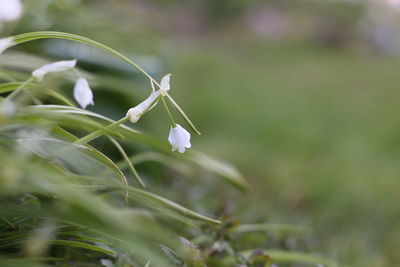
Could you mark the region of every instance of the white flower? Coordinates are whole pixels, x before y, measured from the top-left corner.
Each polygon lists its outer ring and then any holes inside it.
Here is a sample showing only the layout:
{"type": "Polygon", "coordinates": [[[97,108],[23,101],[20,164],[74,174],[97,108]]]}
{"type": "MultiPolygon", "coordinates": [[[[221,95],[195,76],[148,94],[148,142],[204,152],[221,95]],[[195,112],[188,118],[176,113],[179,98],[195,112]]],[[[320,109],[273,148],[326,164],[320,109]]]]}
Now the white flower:
{"type": "Polygon", "coordinates": [[[161,80],[160,85],[160,93],[162,96],[166,96],[167,93],[170,89],[170,78],[171,74],[169,74],[165,75],[161,80]]]}
{"type": "Polygon", "coordinates": [[[153,108],[156,104],[155,102],[152,106],[152,104],[160,94],[160,90],[151,93],[149,97],[142,102],[136,106],[128,110],[127,115],[132,123],[136,123],[139,119],[144,113],[144,112],[149,110],[153,108]]]}
{"type": "Polygon", "coordinates": [[[20,0],[1,0],[0,3],[0,22],[5,21],[13,21],[17,19],[21,16],[23,8],[20,0]]]}
{"type": "Polygon", "coordinates": [[[67,60],[65,61],[60,61],[48,64],[45,65],[33,71],[32,74],[38,81],[42,81],[45,75],[50,72],[58,72],[67,70],[72,68],[75,67],[77,60],[67,60]]]}
{"type": "Polygon", "coordinates": [[[74,97],[81,107],[85,109],[88,105],[94,105],[93,98],[93,94],[89,86],[88,81],[84,78],[79,78],[76,82],[74,88],[74,97]]]}
{"type": "Polygon", "coordinates": [[[178,124],[176,124],[176,127],[171,127],[170,133],[168,139],[169,142],[172,146],[172,151],[178,150],[181,154],[185,152],[185,148],[191,148],[190,138],[191,134],[178,124]]]}
{"type": "Polygon", "coordinates": [[[1,39],[0,40],[0,54],[9,47],[13,45],[13,39],[11,38],[3,38],[1,39]]]}

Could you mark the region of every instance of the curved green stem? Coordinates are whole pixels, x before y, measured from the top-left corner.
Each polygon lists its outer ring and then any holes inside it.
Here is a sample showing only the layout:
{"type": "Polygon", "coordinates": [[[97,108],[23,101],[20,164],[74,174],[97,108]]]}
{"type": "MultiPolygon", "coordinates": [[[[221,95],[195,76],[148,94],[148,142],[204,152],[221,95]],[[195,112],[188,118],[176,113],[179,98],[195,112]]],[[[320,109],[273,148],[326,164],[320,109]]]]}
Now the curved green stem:
{"type": "Polygon", "coordinates": [[[82,145],[87,143],[106,133],[112,129],[128,121],[129,119],[130,118],[126,116],[119,120],[101,129],[99,129],[77,140],[72,144],[82,145]]]}
{"type": "Polygon", "coordinates": [[[24,82],[16,89],[5,98],[5,101],[10,101],[20,92],[27,86],[35,80],[35,77],[32,76],[24,82]]]}
{"type": "MultiPolygon", "coordinates": [[[[61,32],[45,31],[41,31],[37,32],[33,32],[16,35],[12,37],[13,41],[10,47],[27,42],[35,40],[44,39],[62,39],[74,41],[87,44],[104,50],[113,54],[121,59],[125,62],[132,66],[147,77],[153,83],[160,87],[160,84],[149,74],[137,64],[122,54],[111,48],[105,45],[85,37],[73,34],[61,32]]],[[[171,96],[167,95],[168,99],[178,111],[181,115],[187,122],[193,130],[195,132],[200,135],[201,134],[187,116],[177,103],[175,102],[171,96]]]]}
{"type": "Polygon", "coordinates": [[[10,47],[16,45],[35,40],[44,39],[63,39],[70,40],[87,44],[102,49],[115,55],[127,63],[135,68],[155,83],[159,88],[160,86],[154,78],[138,65],[122,54],[111,48],[98,42],[85,37],[73,34],[61,32],[45,31],[39,31],[37,32],[33,32],[16,35],[10,38],[14,41],[10,47]]]}
{"type": "Polygon", "coordinates": [[[171,121],[171,123],[174,129],[176,126],[176,122],[175,122],[171,113],[168,107],[164,98],[165,97],[162,97],[162,101],[167,112],[171,121]]]}
{"type": "Polygon", "coordinates": [[[193,130],[194,131],[199,135],[201,135],[201,132],[197,130],[197,128],[195,126],[184,112],[182,109],[174,100],[168,93],[166,96],[167,98],[172,104],[180,114],[187,122],[193,130]]]}
{"type": "Polygon", "coordinates": [[[129,167],[133,175],[133,176],[137,182],[143,188],[147,187],[145,185],[145,184],[141,178],[133,164],[123,148],[122,147],[115,139],[109,136],[110,137],[108,137],[111,141],[116,147],[119,151],[125,160],[129,167]]]}

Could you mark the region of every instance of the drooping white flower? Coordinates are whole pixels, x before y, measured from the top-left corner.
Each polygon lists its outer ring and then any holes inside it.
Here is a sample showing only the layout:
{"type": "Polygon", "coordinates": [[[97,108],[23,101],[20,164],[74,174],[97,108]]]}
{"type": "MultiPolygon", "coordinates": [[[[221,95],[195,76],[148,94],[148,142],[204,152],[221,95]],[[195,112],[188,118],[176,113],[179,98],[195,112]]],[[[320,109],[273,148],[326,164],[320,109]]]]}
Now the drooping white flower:
{"type": "Polygon", "coordinates": [[[12,46],[13,42],[12,38],[3,38],[1,39],[0,40],[0,54],[9,47],[12,46]]]}
{"type": "Polygon", "coordinates": [[[142,102],[136,106],[128,110],[127,115],[132,123],[136,123],[144,113],[144,112],[149,110],[153,108],[156,104],[155,102],[152,106],[152,104],[160,94],[160,90],[151,93],[149,97],[142,102]]]}
{"type": "Polygon", "coordinates": [[[19,18],[22,14],[23,8],[20,0],[1,0],[0,3],[0,22],[6,21],[13,21],[19,18]]]}
{"type": "Polygon", "coordinates": [[[58,72],[67,70],[72,68],[75,67],[77,60],[66,60],[64,61],[60,61],[44,65],[41,67],[33,71],[32,74],[38,81],[42,81],[45,75],[50,72],[58,72]]]}
{"type": "Polygon", "coordinates": [[[169,74],[165,75],[161,80],[160,85],[160,93],[162,96],[166,96],[167,93],[170,89],[170,78],[171,74],[169,74]]]}
{"type": "Polygon", "coordinates": [[[88,105],[94,105],[93,99],[93,95],[92,91],[89,86],[88,81],[84,78],[79,78],[76,82],[74,88],[74,97],[75,99],[84,110],[88,105]]]}
{"type": "Polygon", "coordinates": [[[190,137],[191,137],[190,133],[178,124],[175,125],[177,126],[171,128],[168,139],[169,142],[172,146],[172,151],[178,150],[180,153],[184,153],[186,148],[191,148],[190,137]]]}

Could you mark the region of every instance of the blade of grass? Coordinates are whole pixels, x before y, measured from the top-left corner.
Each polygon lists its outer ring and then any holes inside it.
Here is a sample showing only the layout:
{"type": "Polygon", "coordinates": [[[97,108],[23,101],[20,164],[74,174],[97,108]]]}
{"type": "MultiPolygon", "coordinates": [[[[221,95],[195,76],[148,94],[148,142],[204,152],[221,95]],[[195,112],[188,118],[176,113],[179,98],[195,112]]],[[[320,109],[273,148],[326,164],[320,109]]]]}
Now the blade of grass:
{"type": "Polygon", "coordinates": [[[119,143],[113,138],[109,136],[108,137],[117,148],[119,150],[125,161],[128,165],[133,175],[133,176],[142,188],[144,188],[146,187],[143,181],[136,170],[131,161],[129,157],[126,153],[125,151],[119,143]]]}
{"type": "MultiPolygon", "coordinates": [[[[120,178],[121,182],[126,186],[128,186],[128,182],[124,174],[123,173],[112,160],[105,155],[104,154],[93,147],[87,144],[83,145],[89,149],[89,150],[84,152],[91,154],[97,161],[101,162],[111,170],[116,176],[120,178]]],[[[73,142],[79,139],[64,129],[60,127],[55,127],[53,130],[54,133],[63,137],[69,141],[73,142]]],[[[125,202],[127,205],[129,195],[128,191],[126,191],[125,196],[125,202]]]]}
{"type": "Polygon", "coordinates": [[[113,255],[117,254],[117,252],[94,245],[89,244],[81,242],[76,241],[64,240],[51,240],[50,243],[54,245],[70,246],[70,247],[86,249],[89,250],[99,252],[113,255]]]}
{"type": "MultiPolygon", "coordinates": [[[[137,64],[122,54],[111,48],[105,45],[98,42],[85,37],[73,34],[63,32],[45,31],[41,31],[39,32],[33,32],[21,34],[11,37],[13,40],[13,44],[9,47],[16,45],[35,40],[42,39],[50,39],[48,38],[57,39],[62,39],[74,41],[84,43],[104,50],[113,54],[132,66],[151,80],[151,84],[155,84],[160,88],[160,84],[149,74],[137,64]]],[[[168,98],[182,116],[196,133],[200,135],[201,134],[194,125],[188,117],[170,95],[167,95],[168,98]]]]}
{"type": "MultiPolygon", "coordinates": [[[[24,82],[7,82],[9,83],[4,83],[0,84],[0,93],[4,93],[13,91],[20,87],[23,83],[24,82]]],[[[26,87],[34,86],[32,85],[33,84],[29,85],[26,87]]]]}

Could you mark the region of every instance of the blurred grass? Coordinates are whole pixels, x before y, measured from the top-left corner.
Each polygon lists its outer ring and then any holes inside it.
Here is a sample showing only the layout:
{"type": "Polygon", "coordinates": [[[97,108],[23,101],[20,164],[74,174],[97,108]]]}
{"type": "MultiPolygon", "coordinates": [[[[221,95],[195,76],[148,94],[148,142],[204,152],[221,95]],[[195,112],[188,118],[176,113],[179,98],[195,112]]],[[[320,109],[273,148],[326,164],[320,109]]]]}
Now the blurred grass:
{"type": "MultiPolygon", "coordinates": [[[[187,41],[175,31],[168,29],[170,12],[151,14],[114,2],[100,4],[59,1],[61,7],[41,20],[53,22],[50,26],[38,20],[36,27],[27,16],[17,28],[16,32],[51,29],[81,34],[130,53],[150,53],[159,56],[167,64],[166,71],[172,73],[172,93],[199,127],[204,135],[193,138],[193,147],[236,163],[250,181],[252,191],[246,198],[238,197],[228,190],[221,191],[220,187],[207,184],[209,180],[175,181],[186,175],[165,173],[150,164],[143,167],[157,174],[160,179],[150,183],[154,191],[162,191],[167,185],[182,191],[178,197],[173,190],[164,193],[171,199],[179,199],[181,203],[192,202],[187,206],[203,211],[232,199],[238,200],[228,208],[247,223],[287,223],[306,226],[316,230],[308,250],[320,252],[330,258],[356,266],[395,266],[399,261],[400,232],[397,228],[400,222],[400,212],[397,204],[400,149],[400,127],[398,111],[400,77],[398,73],[400,59],[393,57],[386,57],[351,48],[328,48],[309,41],[290,40],[270,42],[255,38],[242,30],[219,31],[187,41]],[[206,188],[199,188],[198,183],[205,184],[206,188]],[[150,20],[150,25],[142,22],[150,20]]],[[[155,108],[137,127],[162,136],[167,136],[168,123],[163,110],[155,108]]],[[[95,88],[99,94],[96,110],[101,113],[128,108],[130,101],[118,94],[107,94],[100,88],[95,88]],[[107,100],[114,96],[114,106],[107,100]]],[[[133,95],[142,94],[146,87],[136,82],[135,87],[122,89],[133,91],[133,95]]],[[[39,45],[29,49],[46,53],[39,45]]],[[[283,244],[290,249],[293,244],[283,244]]],[[[122,87],[116,81],[114,87],[122,87]]]]}
{"type": "Polygon", "coordinates": [[[344,262],[356,263],[360,266],[381,266],[397,259],[400,242],[396,225],[400,224],[400,214],[397,203],[400,145],[400,121],[398,110],[400,77],[398,73],[400,60],[300,43],[271,43],[234,39],[232,43],[209,41],[194,47],[176,51],[171,71],[176,74],[174,87],[187,89],[176,92],[178,100],[185,100],[185,107],[199,124],[207,138],[196,138],[195,144],[205,150],[237,163],[252,182],[253,196],[249,205],[253,217],[259,220],[266,218],[275,222],[306,223],[317,230],[320,241],[317,246],[332,255],[340,255],[344,262]]]}

